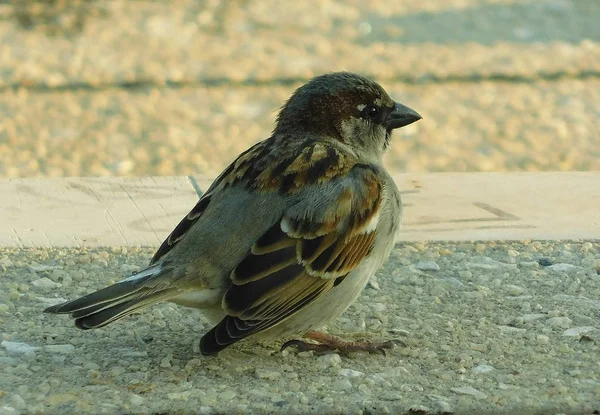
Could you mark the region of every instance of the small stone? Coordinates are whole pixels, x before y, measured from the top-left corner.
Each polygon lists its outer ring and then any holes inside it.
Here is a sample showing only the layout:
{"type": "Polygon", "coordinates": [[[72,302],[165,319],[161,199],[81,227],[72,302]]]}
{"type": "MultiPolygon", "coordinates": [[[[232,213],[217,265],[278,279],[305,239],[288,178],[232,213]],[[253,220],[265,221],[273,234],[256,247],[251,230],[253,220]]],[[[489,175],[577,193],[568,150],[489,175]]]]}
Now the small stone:
{"type": "Polygon", "coordinates": [[[160,362],[160,367],[163,368],[170,368],[171,366],[171,356],[167,356],[163,358],[162,358],[160,362]]]}
{"type": "Polygon", "coordinates": [[[517,296],[523,294],[527,290],[524,288],[516,285],[508,284],[503,287],[509,292],[510,295],[517,296]]]}
{"type": "Polygon", "coordinates": [[[547,269],[557,272],[572,272],[584,269],[581,267],[566,263],[558,263],[547,267],[549,268],[547,269]]]}
{"type": "Polygon", "coordinates": [[[464,280],[468,280],[472,279],[473,275],[471,271],[465,270],[457,271],[460,278],[464,280]]]}
{"type": "Polygon", "coordinates": [[[514,326],[499,325],[498,328],[504,333],[526,333],[527,331],[528,330],[524,328],[512,327],[514,326]]]}
{"type": "Polygon", "coordinates": [[[380,289],[380,287],[378,283],[375,278],[371,278],[368,283],[367,286],[369,288],[371,288],[379,291],[380,289]]]}
{"type": "MultiPolygon", "coordinates": [[[[26,407],[26,403],[24,399],[19,395],[15,394],[11,396],[10,401],[11,406],[16,409],[23,409],[26,407]]],[[[1,407],[0,409],[0,413],[3,413],[1,407]]]]}
{"type": "Polygon", "coordinates": [[[414,263],[414,267],[422,271],[439,271],[440,269],[439,265],[434,261],[428,260],[430,261],[420,261],[415,264],[414,263]]]}
{"type": "Polygon", "coordinates": [[[485,364],[479,364],[481,365],[476,366],[471,369],[473,373],[488,373],[495,370],[496,369],[492,366],[485,364]]]}
{"type": "Polygon", "coordinates": [[[539,263],[535,261],[520,261],[518,265],[523,268],[539,268],[539,263]]]}
{"type": "Polygon", "coordinates": [[[547,316],[546,314],[538,313],[533,313],[529,314],[525,314],[521,316],[521,317],[524,322],[528,322],[546,318],[547,316]]]}
{"type": "Polygon", "coordinates": [[[331,386],[335,390],[347,390],[352,389],[352,385],[350,381],[346,379],[340,379],[342,380],[337,380],[333,382],[331,386]]]}
{"type": "Polygon", "coordinates": [[[224,402],[230,401],[230,400],[234,399],[237,395],[238,394],[234,391],[230,389],[229,389],[222,392],[218,395],[218,400],[224,402]]]}
{"type": "Polygon", "coordinates": [[[38,288],[49,289],[56,288],[62,286],[60,283],[57,283],[46,277],[42,277],[33,281],[32,282],[31,284],[38,288]]]}
{"type": "Polygon", "coordinates": [[[122,264],[120,267],[120,271],[125,274],[133,274],[139,272],[141,269],[141,267],[136,265],[130,264],[122,264]]]}
{"type": "Polygon", "coordinates": [[[83,364],[83,368],[87,370],[97,370],[101,367],[99,365],[93,362],[87,362],[83,364]]]}
{"type": "Polygon", "coordinates": [[[5,256],[4,256],[0,258],[0,266],[3,266],[7,268],[11,267],[15,266],[14,265],[13,261],[9,258],[5,256]]]}
{"type": "Polygon", "coordinates": [[[314,356],[314,352],[311,350],[307,351],[303,351],[298,353],[297,356],[301,358],[308,358],[314,356]]]}
{"type": "Polygon", "coordinates": [[[143,405],[146,400],[145,398],[141,396],[136,394],[132,394],[130,397],[130,403],[134,406],[138,406],[143,405]]]}
{"type": "Polygon", "coordinates": [[[549,336],[541,334],[539,335],[537,335],[536,338],[540,343],[549,343],[549,336]]]}
{"type": "Polygon", "coordinates": [[[450,414],[455,412],[452,407],[449,403],[443,400],[438,400],[433,403],[433,404],[435,408],[435,413],[446,414],[450,414]]]}
{"type": "Polygon", "coordinates": [[[487,353],[488,352],[488,348],[487,344],[481,343],[471,343],[470,348],[473,350],[478,351],[483,353],[487,353]]]}
{"type": "Polygon", "coordinates": [[[32,346],[26,343],[22,342],[12,342],[4,340],[0,344],[2,346],[7,350],[8,355],[17,356],[21,355],[26,356],[35,356],[35,352],[39,350],[39,347],[32,346]]]}
{"type": "Polygon", "coordinates": [[[274,371],[267,370],[263,369],[258,369],[258,367],[255,371],[255,376],[259,379],[264,379],[273,380],[277,379],[281,377],[281,373],[274,371]]]}
{"type": "Polygon", "coordinates": [[[581,247],[581,249],[583,252],[587,252],[593,249],[594,245],[591,242],[587,241],[589,242],[584,242],[581,247]]]}
{"type": "Polygon", "coordinates": [[[538,263],[538,264],[544,267],[547,267],[552,265],[553,264],[551,260],[547,258],[541,258],[537,261],[538,263]]]}
{"type": "Polygon", "coordinates": [[[321,356],[317,357],[317,362],[320,366],[325,367],[330,367],[339,366],[341,363],[341,357],[336,353],[330,353],[332,354],[328,354],[321,356]]]}
{"type": "Polygon", "coordinates": [[[371,306],[374,311],[381,312],[385,311],[387,307],[386,306],[385,304],[381,303],[373,303],[371,306]]]}
{"type": "Polygon", "coordinates": [[[584,326],[588,326],[594,324],[595,320],[591,317],[586,315],[579,314],[577,314],[573,316],[573,322],[578,325],[584,326]]]}
{"type": "Polygon", "coordinates": [[[581,327],[576,327],[570,328],[564,331],[562,335],[565,336],[577,337],[583,334],[587,333],[596,329],[595,327],[589,326],[579,326],[581,327]]]}
{"type": "Polygon", "coordinates": [[[1,303],[0,304],[0,313],[4,314],[9,312],[10,308],[7,304],[1,303]]]}
{"type": "Polygon", "coordinates": [[[63,354],[68,354],[72,353],[75,349],[74,345],[68,344],[61,344],[57,345],[48,345],[43,348],[50,353],[63,354]]]}
{"type": "Polygon", "coordinates": [[[354,378],[363,376],[364,374],[363,372],[350,369],[341,369],[338,371],[338,375],[351,378],[354,378]]]}
{"type": "Polygon", "coordinates": [[[451,388],[450,390],[458,394],[469,395],[474,397],[477,399],[483,399],[488,398],[486,394],[472,387],[468,386],[464,387],[451,388]]]}
{"type": "Polygon", "coordinates": [[[565,317],[552,317],[547,320],[547,324],[553,327],[561,328],[565,329],[569,328],[572,322],[571,318],[565,317]]]}
{"type": "Polygon", "coordinates": [[[180,400],[187,401],[192,394],[192,391],[183,391],[181,392],[175,392],[167,394],[168,399],[175,400],[180,400]]]}
{"type": "Polygon", "coordinates": [[[50,279],[55,282],[61,282],[66,279],[71,279],[69,273],[62,269],[56,269],[52,270],[49,276],[50,279]]]}
{"type": "Polygon", "coordinates": [[[117,377],[125,373],[126,371],[127,370],[123,367],[119,366],[115,366],[108,371],[108,374],[112,377],[117,377]]]}
{"type": "Polygon", "coordinates": [[[61,269],[63,267],[54,265],[37,264],[33,264],[28,266],[29,269],[34,272],[45,272],[57,269],[61,269]]]}

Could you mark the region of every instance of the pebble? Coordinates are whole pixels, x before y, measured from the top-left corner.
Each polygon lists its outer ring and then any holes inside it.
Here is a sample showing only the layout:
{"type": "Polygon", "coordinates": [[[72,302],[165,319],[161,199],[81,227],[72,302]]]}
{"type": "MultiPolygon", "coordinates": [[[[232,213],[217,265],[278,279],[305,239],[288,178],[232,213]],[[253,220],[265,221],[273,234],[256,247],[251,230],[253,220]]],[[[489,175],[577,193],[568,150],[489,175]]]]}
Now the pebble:
{"type": "Polygon", "coordinates": [[[380,287],[376,279],[375,278],[371,278],[368,283],[366,287],[374,289],[378,291],[380,290],[380,287]]]}
{"type": "Polygon", "coordinates": [[[385,304],[381,303],[373,303],[371,306],[371,307],[374,311],[381,312],[385,311],[387,307],[385,304]]]}
{"type": "Polygon", "coordinates": [[[429,260],[427,261],[420,261],[414,264],[414,267],[422,271],[439,271],[440,269],[439,265],[434,261],[429,260]]]}
{"type": "Polygon", "coordinates": [[[532,313],[530,314],[525,314],[521,316],[521,319],[526,322],[535,321],[535,320],[544,319],[548,317],[546,314],[540,313],[532,313]]]}
{"type": "Polygon", "coordinates": [[[6,268],[13,267],[14,265],[13,261],[8,257],[6,256],[2,256],[4,257],[0,257],[0,265],[6,267],[6,268]]]}
{"type": "Polygon", "coordinates": [[[581,267],[566,263],[557,263],[547,267],[547,269],[557,272],[571,272],[583,270],[583,268],[581,267]]]}
{"type": "Polygon", "coordinates": [[[493,366],[485,364],[481,364],[477,366],[476,366],[471,369],[472,372],[477,373],[488,373],[495,370],[495,369],[493,366]]]}
{"type": "Polygon", "coordinates": [[[572,322],[571,318],[565,317],[550,317],[546,322],[549,326],[566,329],[570,327],[572,322]]]}
{"type": "Polygon", "coordinates": [[[60,266],[53,265],[37,264],[32,264],[28,266],[29,270],[30,270],[37,273],[38,272],[45,272],[63,268],[60,266]]]}
{"type": "Polygon", "coordinates": [[[589,326],[578,326],[580,327],[576,327],[570,328],[564,331],[562,335],[564,336],[568,336],[577,337],[583,334],[587,333],[596,329],[595,327],[589,326]]]}
{"type": "Polygon", "coordinates": [[[218,394],[218,400],[225,402],[229,401],[233,399],[237,396],[237,393],[234,391],[230,389],[228,389],[218,394]]]}
{"type": "Polygon", "coordinates": [[[352,389],[352,383],[347,379],[339,379],[341,380],[337,380],[332,383],[332,388],[339,391],[352,389]]]}
{"type": "Polygon", "coordinates": [[[449,403],[443,400],[438,400],[433,402],[436,412],[434,413],[445,414],[451,414],[455,413],[455,412],[452,407],[449,403]]]}
{"type": "Polygon", "coordinates": [[[519,286],[511,284],[504,285],[504,287],[507,291],[508,291],[510,295],[517,296],[522,294],[527,291],[524,287],[519,286]]]}
{"type": "Polygon", "coordinates": [[[125,263],[127,264],[122,264],[119,268],[122,273],[127,274],[133,274],[141,270],[141,267],[137,265],[129,264],[125,263]]]}
{"type": "Polygon", "coordinates": [[[50,353],[64,354],[68,354],[72,353],[75,349],[74,345],[68,344],[59,344],[57,345],[48,345],[44,346],[44,349],[50,353]]]}
{"type": "Polygon", "coordinates": [[[49,276],[50,279],[55,282],[61,282],[65,280],[70,280],[71,278],[68,272],[61,268],[52,270],[49,276]]]}
{"type": "Polygon", "coordinates": [[[180,400],[187,401],[190,397],[192,395],[193,391],[184,391],[180,392],[175,392],[167,394],[168,399],[175,400],[180,400]]]}
{"type": "Polygon", "coordinates": [[[257,368],[255,371],[255,376],[259,379],[264,379],[273,380],[277,379],[281,377],[281,373],[279,372],[257,368]]]}
{"type": "Polygon", "coordinates": [[[35,356],[35,352],[39,350],[39,347],[32,346],[26,343],[22,342],[14,342],[3,340],[0,345],[4,347],[9,355],[10,356],[17,356],[21,355],[28,356],[35,356]]]}
{"type": "Polygon", "coordinates": [[[474,397],[477,399],[486,399],[487,395],[484,393],[470,386],[466,386],[464,387],[459,387],[451,388],[450,390],[455,393],[465,395],[469,395],[474,397]]]}
{"type": "Polygon", "coordinates": [[[163,368],[169,368],[173,365],[171,365],[171,361],[172,357],[171,356],[167,356],[163,358],[162,358],[160,362],[160,367],[163,368]]]}
{"type": "Polygon", "coordinates": [[[139,406],[144,404],[146,400],[145,398],[139,395],[135,394],[131,394],[130,399],[130,401],[131,405],[135,406],[139,406]]]}
{"type": "Polygon", "coordinates": [[[364,372],[346,368],[347,369],[341,369],[338,371],[338,375],[346,377],[353,378],[364,376],[364,372]]]}
{"type": "Polygon", "coordinates": [[[40,288],[50,289],[59,287],[63,286],[59,283],[57,283],[46,277],[42,277],[35,280],[30,283],[34,286],[40,288]]]}
{"type": "Polygon", "coordinates": [[[317,358],[317,363],[322,367],[332,367],[339,366],[341,363],[341,357],[336,353],[332,353],[330,354],[322,355],[317,358]]]}

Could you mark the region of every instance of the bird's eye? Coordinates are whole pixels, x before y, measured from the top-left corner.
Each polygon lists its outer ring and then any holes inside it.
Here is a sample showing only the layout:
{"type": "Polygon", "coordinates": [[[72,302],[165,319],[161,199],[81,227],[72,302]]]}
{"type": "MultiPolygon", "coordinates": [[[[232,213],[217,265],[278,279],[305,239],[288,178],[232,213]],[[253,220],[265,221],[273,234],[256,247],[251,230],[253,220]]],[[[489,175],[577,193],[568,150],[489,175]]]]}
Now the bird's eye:
{"type": "Polygon", "coordinates": [[[361,114],[363,118],[372,119],[376,118],[377,117],[379,113],[379,109],[377,106],[373,105],[368,105],[363,109],[361,114]]]}

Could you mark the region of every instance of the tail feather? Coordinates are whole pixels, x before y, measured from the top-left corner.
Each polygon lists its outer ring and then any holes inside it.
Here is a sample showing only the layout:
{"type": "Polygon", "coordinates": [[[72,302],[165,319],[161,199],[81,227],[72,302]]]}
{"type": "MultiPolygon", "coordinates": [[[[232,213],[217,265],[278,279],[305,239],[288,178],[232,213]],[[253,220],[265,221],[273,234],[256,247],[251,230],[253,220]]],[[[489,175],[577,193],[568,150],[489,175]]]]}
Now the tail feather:
{"type": "Polygon", "coordinates": [[[75,318],[75,323],[76,327],[86,330],[86,329],[99,328],[124,317],[132,313],[169,297],[168,291],[162,291],[135,298],[124,302],[120,302],[108,307],[103,307],[96,311],[92,312],[78,318],[74,312],[71,316],[75,318]]]}
{"type": "Polygon", "coordinates": [[[147,284],[148,280],[165,274],[158,267],[151,272],[144,270],[139,273],[137,278],[130,277],[120,282],[74,300],[49,307],[43,312],[58,314],[68,314],[75,319],[75,326],[81,329],[99,328],[128,315],[142,308],[177,295],[177,291],[172,288],[160,288],[153,284],[147,284]]]}

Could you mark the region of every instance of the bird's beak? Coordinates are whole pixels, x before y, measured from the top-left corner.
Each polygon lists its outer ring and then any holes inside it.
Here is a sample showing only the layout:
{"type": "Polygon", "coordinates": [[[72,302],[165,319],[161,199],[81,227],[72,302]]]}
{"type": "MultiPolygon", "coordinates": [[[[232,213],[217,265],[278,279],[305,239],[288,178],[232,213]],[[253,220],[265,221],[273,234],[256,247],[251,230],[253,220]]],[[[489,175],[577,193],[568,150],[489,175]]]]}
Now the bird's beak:
{"type": "Polygon", "coordinates": [[[422,119],[422,116],[412,109],[399,103],[395,103],[395,106],[393,110],[388,116],[384,123],[384,124],[388,130],[392,130],[398,128],[408,125],[422,119]]]}

